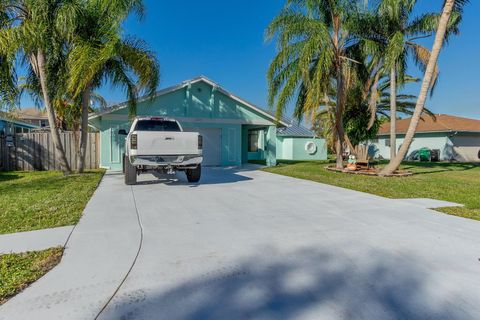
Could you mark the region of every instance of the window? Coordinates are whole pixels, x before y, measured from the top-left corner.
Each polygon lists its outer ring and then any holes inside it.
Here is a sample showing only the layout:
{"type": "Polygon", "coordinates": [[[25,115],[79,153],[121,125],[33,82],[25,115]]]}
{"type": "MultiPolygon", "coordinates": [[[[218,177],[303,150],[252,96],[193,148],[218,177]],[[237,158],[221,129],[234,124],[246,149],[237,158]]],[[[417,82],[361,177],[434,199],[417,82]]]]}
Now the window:
{"type": "Polygon", "coordinates": [[[371,138],[371,143],[378,143],[379,141],[379,139],[377,138],[373,138],[372,140],[371,138]]]}
{"type": "Polygon", "coordinates": [[[259,131],[257,130],[251,130],[249,131],[248,132],[248,152],[257,152],[259,148],[258,147],[259,135],[259,131]]]}
{"type": "Polygon", "coordinates": [[[385,139],[385,146],[390,147],[391,145],[390,139],[385,139]]]}
{"type": "Polygon", "coordinates": [[[139,120],[136,125],[135,130],[138,131],[159,131],[178,132],[181,130],[180,129],[177,123],[178,122],[167,120],[139,120]]]}
{"type": "Polygon", "coordinates": [[[43,127],[41,128],[46,127],[46,120],[40,120],[40,121],[39,125],[40,123],[40,127],[43,127]]]}

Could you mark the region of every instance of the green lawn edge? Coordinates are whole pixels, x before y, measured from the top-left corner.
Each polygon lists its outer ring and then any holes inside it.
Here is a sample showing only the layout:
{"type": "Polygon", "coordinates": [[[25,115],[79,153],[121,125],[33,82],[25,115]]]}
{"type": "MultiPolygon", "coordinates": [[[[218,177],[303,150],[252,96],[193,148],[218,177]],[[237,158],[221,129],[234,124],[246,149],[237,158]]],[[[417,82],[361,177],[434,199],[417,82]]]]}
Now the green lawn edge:
{"type": "Polygon", "coordinates": [[[60,262],[63,254],[63,248],[59,247],[40,251],[36,251],[21,253],[16,253],[0,255],[0,305],[6,302],[6,301],[26,288],[31,284],[43,276],[60,262]]]}
{"type": "Polygon", "coordinates": [[[0,172],[0,218],[0,234],[29,231],[77,224],[84,209],[103,177],[105,170],[99,170],[90,170],[82,174],[74,174],[67,176],[58,171],[0,172]]]}

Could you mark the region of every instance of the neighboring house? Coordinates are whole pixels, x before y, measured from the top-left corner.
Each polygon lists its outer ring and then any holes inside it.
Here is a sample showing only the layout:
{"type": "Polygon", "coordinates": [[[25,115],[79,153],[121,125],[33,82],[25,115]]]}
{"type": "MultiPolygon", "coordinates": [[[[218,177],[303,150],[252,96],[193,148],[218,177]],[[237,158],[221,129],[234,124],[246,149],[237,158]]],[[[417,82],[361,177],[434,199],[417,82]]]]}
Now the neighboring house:
{"type": "Polygon", "coordinates": [[[0,136],[12,135],[16,133],[27,133],[31,131],[32,129],[36,129],[40,127],[34,125],[6,117],[0,115],[0,136]]]}
{"type": "Polygon", "coordinates": [[[16,112],[18,119],[26,123],[28,123],[36,126],[40,128],[48,127],[48,118],[46,112],[41,110],[37,108],[28,108],[26,109],[21,109],[16,112]]]}
{"type": "MultiPolygon", "coordinates": [[[[480,161],[480,120],[459,117],[450,115],[438,114],[433,118],[425,115],[418,125],[413,141],[407,154],[407,159],[413,159],[421,148],[427,148],[439,151],[439,157],[441,161],[456,161],[465,162],[480,161]]],[[[369,152],[373,157],[390,159],[390,123],[385,123],[380,127],[377,140],[370,141],[369,152]]],[[[410,122],[410,118],[397,120],[396,125],[397,138],[396,142],[398,150],[402,143],[410,122]]]]}
{"type": "MultiPolygon", "coordinates": [[[[174,118],[179,121],[185,131],[196,131],[202,133],[204,144],[204,165],[217,166],[235,166],[247,163],[249,159],[265,160],[268,165],[275,165],[277,157],[277,148],[283,148],[282,141],[277,138],[277,128],[289,127],[289,123],[283,121],[277,121],[275,117],[266,111],[229,92],[214,82],[204,77],[199,77],[165,89],[156,93],[153,99],[145,98],[140,99],[137,108],[137,116],[158,116],[174,118]]],[[[130,125],[127,103],[123,103],[94,113],[89,116],[90,125],[100,131],[100,163],[102,167],[117,170],[122,168],[125,137],[117,133],[121,129],[128,130],[130,125]]],[[[324,150],[317,150],[318,154],[323,154],[324,150]]]]}

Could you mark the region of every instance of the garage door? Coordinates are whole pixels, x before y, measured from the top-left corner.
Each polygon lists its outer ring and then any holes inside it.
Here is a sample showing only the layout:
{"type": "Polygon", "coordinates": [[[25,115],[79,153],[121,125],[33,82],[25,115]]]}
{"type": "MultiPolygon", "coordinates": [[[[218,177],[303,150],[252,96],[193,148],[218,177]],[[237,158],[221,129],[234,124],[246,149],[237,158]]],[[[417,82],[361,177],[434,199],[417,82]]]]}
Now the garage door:
{"type": "Polygon", "coordinates": [[[455,136],[452,138],[454,153],[454,160],[462,162],[474,162],[480,160],[480,136],[455,136]]]}
{"type": "Polygon", "coordinates": [[[198,132],[202,135],[203,139],[203,155],[204,159],[202,164],[205,166],[217,166],[221,165],[221,128],[194,128],[190,127],[188,128],[184,128],[184,131],[194,132],[198,132]]]}

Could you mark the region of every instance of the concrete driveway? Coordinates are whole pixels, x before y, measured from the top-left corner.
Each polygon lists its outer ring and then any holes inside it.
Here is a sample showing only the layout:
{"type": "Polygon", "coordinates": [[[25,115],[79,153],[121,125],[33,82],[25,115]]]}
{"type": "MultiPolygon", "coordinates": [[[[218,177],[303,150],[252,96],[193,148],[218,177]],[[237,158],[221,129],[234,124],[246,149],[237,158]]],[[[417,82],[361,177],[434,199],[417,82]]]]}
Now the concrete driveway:
{"type": "Polygon", "coordinates": [[[38,282],[0,308],[0,319],[140,319],[196,320],[211,319],[480,319],[480,223],[446,215],[427,209],[431,204],[421,201],[392,200],[340,188],[247,169],[239,170],[206,168],[201,184],[187,184],[180,174],[178,180],[159,180],[151,176],[142,176],[140,185],[129,187],[123,185],[123,176],[116,174],[107,174],[88,206],[84,217],[73,234],[62,263],[38,282]]]}

